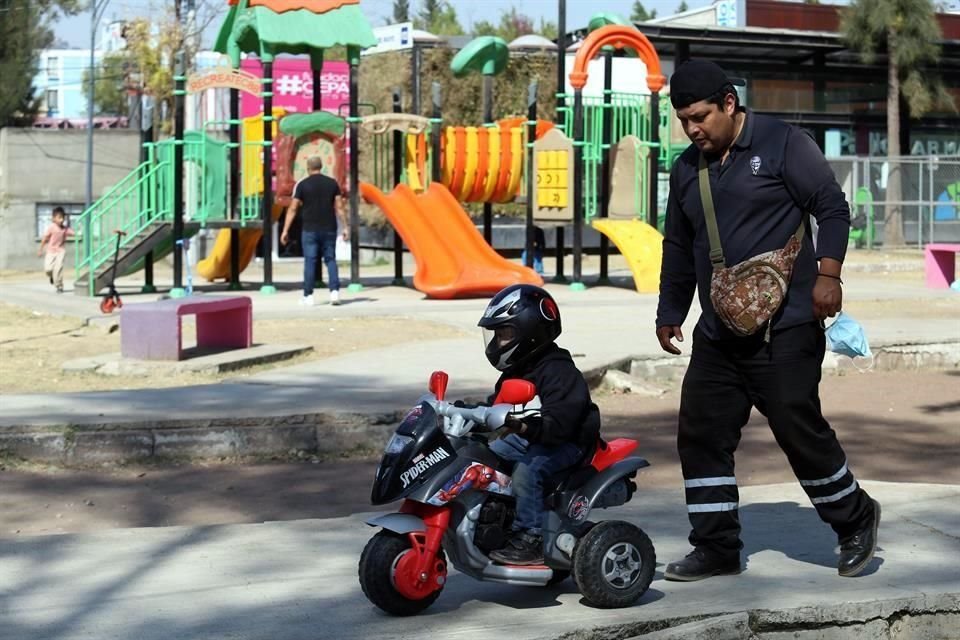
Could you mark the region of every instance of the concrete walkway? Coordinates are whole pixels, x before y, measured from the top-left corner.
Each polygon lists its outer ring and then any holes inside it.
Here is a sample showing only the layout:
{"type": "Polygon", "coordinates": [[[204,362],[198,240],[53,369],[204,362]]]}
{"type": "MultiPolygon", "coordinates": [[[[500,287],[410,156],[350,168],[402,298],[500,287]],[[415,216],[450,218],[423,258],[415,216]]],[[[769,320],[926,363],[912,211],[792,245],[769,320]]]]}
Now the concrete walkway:
{"type": "MultiPolygon", "coordinates": [[[[360,552],[372,532],[361,514],[335,519],[189,528],[123,529],[90,534],[0,539],[0,638],[12,640],[261,638],[350,640],[429,637],[474,640],[479,637],[554,638],[580,629],[584,639],[605,637],[589,629],[618,626],[618,637],[641,634],[651,620],[677,621],[704,614],[831,605],[850,620],[863,620],[865,610],[901,611],[905,599],[932,615],[960,616],[960,577],[955,560],[960,552],[960,486],[862,482],[884,506],[878,557],[863,578],[845,579],[836,576],[835,539],[795,484],[741,488],[746,573],[684,585],[662,580],[663,564],[686,553],[687,520],[681,492],[643,490],[643,476],[633,503],[603,515],[632,521],[650,533],[658,552],[658,571],[651,589],[637,606],[617,611],[586,608],[571,580],[549,590],[480,583],[454,572],[438,602],[422,616],[400,620],[383,615],[363,598],[356,575],[360,552]]],[[[481,395],[490,388],[497,375],[484,358],[476,323],[484,305],[483,300],[429,301],[411,289],[381,286],[382,280],[350,296],[342,307],[299,308],[295,289],[267,297],[251,291],[256,318],[315,317],[320,328],[329,317],[412,316],[478,332],[475,337],[400,344],[277,369],[240,381],[186,388],[88,393],[0,395],[0,440],[13,431],[33,428],[30,442],[76,446],[85,437],[102,447],[140,446],[151,453],[197,451],[226,425],[247,438],[304,437],[323,427],[345,439],[369,423],[389,431],[389,421],[423,392],[429,372],[440,367],[451,373],[451,396],[481,395]],[[164,424],[185,427],[158,439],[155,427],[164,424]],[[113,436],[126,433],[129,439],[118,444],[113,436]]],[[[561,343],[572,351],[583,370],[597,370],[634,358],[661,357],[652,329],[657,297],[626,288],[598,287],[579,293],[551,284],[565,320],[561,343]]],[[[960,340],[960,296],[953,292],[924,290],[914,281],[851,265],[845,292],[849,308],[874,300],[894,301],[889,311],[864,323],[874,348],[894,344],[955,346],[960,340]],[[950,300],[942,314],[921,313],[920,304],[950,300]]],[[[52,294],[43,283],[6,281],[0,284],[0,300],[43,311],[94,318],[95,300],[52,294]]]]}
{"type": "Polygon", "coordinates": [[[675,583],[662,580],[663,564],[686,553],[687,519],[680,491],[645,491],[640,474],[640,489],[630,504],[603,515],[636,523],[651,536],[657,551],[657,572],[650,590],[634,608],[602,611],[584,606],[572,580],[551,588],[528,588],[477,582],[454,571],[438,601],[420,617],[392,618],[375,609],[363,596],[356,575],[361,549],[375,531],[364,524],[364,514],[335,519],[192,528],[129,529],[82,535],[45,536],[0,540],[0,635],[6,640],[157,640],[210,638],[308,640],[370,640],[431,637],[440,639],[513,638],[519,640],[556,637],[579,630],[578,639],[609,637],[588,630],[617,626],[624,638],[658,620],[682,620],[694,616],[760,609],[829,606],[848,622],[861,622],[868,607],[890,616],[907,599],[935,615],[960,615],[960,575],[954,561],[960,553],[960,518],[957,513],[960,486],[863,482],[866,489],[884,504],[878,555],[865,575],[855,579],[839,578],[836,572],[835,539],[829,528],[820,522],[797,484],[741,488],[746,570],[741,576],[715,578],[697,583],[675,583]]]}
{"type": "MultiPolygon", "coordinates": [[[[340,356],[275,369],[239,381],[194,387],[85,393],[3,395],[0,411],[0,427],[35,425],[132,424],[147,421],[206,420],[228,417],[260,417],[325,413],[376,414],[404,409],[422,393],[431,370],[444,369],[451,374],[450,393],[457,397],[486,395],[498,376],[484,358],[477,321],[485,305],[485,300],[430,301],[413,289],[378,285],[385,278],[374,278],[371,286],[356,294],[345,294],[343,306],[298,307],[299,291],[289,290],[268,297],[257,292],[242,292],[253,299],[255,318],[315,317],[320,327],[325,319],[376,315],[410,317],[452,325],[468,332],[476,332],[476,337],[400,344],[383,349],[360,349],[340,356]]],[[[571,351],[582,371],[599,371],[631,359],[663,357],[653,333],[657,296],[622,287],[595,287],[577,293],[562,285],[547,285],[561,307],[564,328],[559,343],[571,351]]],[[[919,345],[960,343],[960,294],[949,290],[927,290],[912,281],[869,271],[857,272],[854,264],[845,289],[847,308],[855,308],[858,301],[892,300],[894,308],[887,315],[864,322],[873,349],[885,345],[919,345]],[[918,300],[955,299],[957,309],[917,320],[914,306],[918,300]],[[910,301],[897,309],[896,300],[910,301]]],[[[16,282],[0,286],[0,300],[45,312],[67,314],[102,322],[104,317],[86,315],[96,306],[89,298],[53,294],[44,283],[16,282]]],[[[682,350],[688,355],[693,321],[699,314],[696,302],[684,327],[688,339],[682,350]]],[[[629,286],[632,282],[623,271],[612,270],[616,282],[629,286]]],[[[127,295],[128,304],[157,297],[127,295]]]]}

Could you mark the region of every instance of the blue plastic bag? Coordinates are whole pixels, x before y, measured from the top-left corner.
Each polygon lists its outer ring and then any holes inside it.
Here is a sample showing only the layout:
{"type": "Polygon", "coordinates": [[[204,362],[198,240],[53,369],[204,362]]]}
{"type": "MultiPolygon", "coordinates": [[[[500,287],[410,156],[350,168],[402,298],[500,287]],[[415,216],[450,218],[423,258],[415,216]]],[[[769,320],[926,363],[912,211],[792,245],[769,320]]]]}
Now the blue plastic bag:
{"type": "Polygon", "coordinates": [[[826,328],[827,349],[841,355],[846,355],[852,358],[861,357],[871,357],[871,353],[867,338],[860,324],[850,316],[841,312],[830,326],[826,328]]]}

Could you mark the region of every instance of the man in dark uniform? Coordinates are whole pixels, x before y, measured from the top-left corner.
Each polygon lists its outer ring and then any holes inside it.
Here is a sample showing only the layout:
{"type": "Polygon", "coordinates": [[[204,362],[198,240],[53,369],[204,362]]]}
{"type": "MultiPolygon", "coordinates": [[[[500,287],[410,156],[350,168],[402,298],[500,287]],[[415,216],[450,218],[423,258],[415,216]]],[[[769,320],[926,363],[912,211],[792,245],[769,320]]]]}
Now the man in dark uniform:
{"type": "Polygon", "coordinates": [[[880,506],[857,484],[836,435],[822,415],[818,391],[825,348],[823,320],[840,312],[842,300],[840,273],[846,249],[849,224],[849,207],[823,154],[808,133],[778,120],[742,108],[731,81],[716,63],[692,59],[679,67],[671,80],[671,101],[692,144],[680,157],[671,171],[656,328],[657,339],[666,353],[681,353],[672,340],[684,341],[681,328],[697,289],[703,312],[694,330],[691,360],[683,382],[678,425],[678,441],[694,550],[685,558],[666,567],[666,579],[688,581],[741,572],[741,544],[734,453],[753,406],[766,416],[778,443],[821,519],[832,526],[840,541],[839,575],[856,576],[868,566],[876,548],[880,506]],[[728,267],[768,251],[781,249],[811,213],[819,225],[817,250],[806,232],[783,306],[772,319],[770,329],[741,338],[726,327],[717,315],[709,298],[712,269],[708,236],[698,182],[698,160],[705,155],[722,249],[728,267]]]}
{"type": "Polygon", "coordinates": [[[304,258],[303,305],[312,306],[318,256],[322,255],[328,271],[328,282],[331,305],[340,305],[339,290],[340,286],[336,261],[337,226],[339,221],[343,239],[347,241],[349,232],[339,185],[336,181],[322,173],[323,163],[320,157],[309,157],[307,164],[308,175],[296,184],[291,202],[286,213],[284,227],[279,241],[284,245],[288,244],[290,228],[299,210],[303,209],[301,240],[304,258]]]}

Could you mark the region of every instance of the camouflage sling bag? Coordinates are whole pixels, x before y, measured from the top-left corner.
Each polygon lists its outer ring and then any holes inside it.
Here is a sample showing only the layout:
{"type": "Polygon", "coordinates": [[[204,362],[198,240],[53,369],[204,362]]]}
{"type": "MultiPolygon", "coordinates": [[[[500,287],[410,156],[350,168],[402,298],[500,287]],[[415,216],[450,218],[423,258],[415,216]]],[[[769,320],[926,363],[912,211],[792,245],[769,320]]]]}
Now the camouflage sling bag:
{"type": "Polygon", "coordinates": [[[725,264],[710,186],[706,159],[701,153],[699,161],[699,185],[710,246],[710,259],[713,266],[710,293],[711,302],[718,316],[731,331],[740,336],[750,336],[766,326],[766,340],[770,335],[770,321],[785,299],[795,260],[801,249],[805,225],[803,220],[795,233],[791,235],[784,248],[763,253],[730,267],[725,264]]]}

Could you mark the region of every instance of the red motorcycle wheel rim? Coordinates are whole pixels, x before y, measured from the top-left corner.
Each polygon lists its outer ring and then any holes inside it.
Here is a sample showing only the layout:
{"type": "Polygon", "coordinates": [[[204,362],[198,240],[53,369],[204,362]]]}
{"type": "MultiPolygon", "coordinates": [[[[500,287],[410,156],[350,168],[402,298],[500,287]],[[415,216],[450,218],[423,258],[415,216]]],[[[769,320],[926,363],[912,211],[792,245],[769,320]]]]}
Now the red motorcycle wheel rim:
{"type": "Polygon", "coordinates": [[[419,600],[425,598],[443,586],[446,579],[446,565],[436,557],[431,564],[425,580],[421,580],[417,572],[417,567],[420,553],[424,551],[422,545],[416,544],[414,548],[403,553],[396,562],[394,567],[393,578],[394,587],[400,595],[411,600],[419,600]]]}

